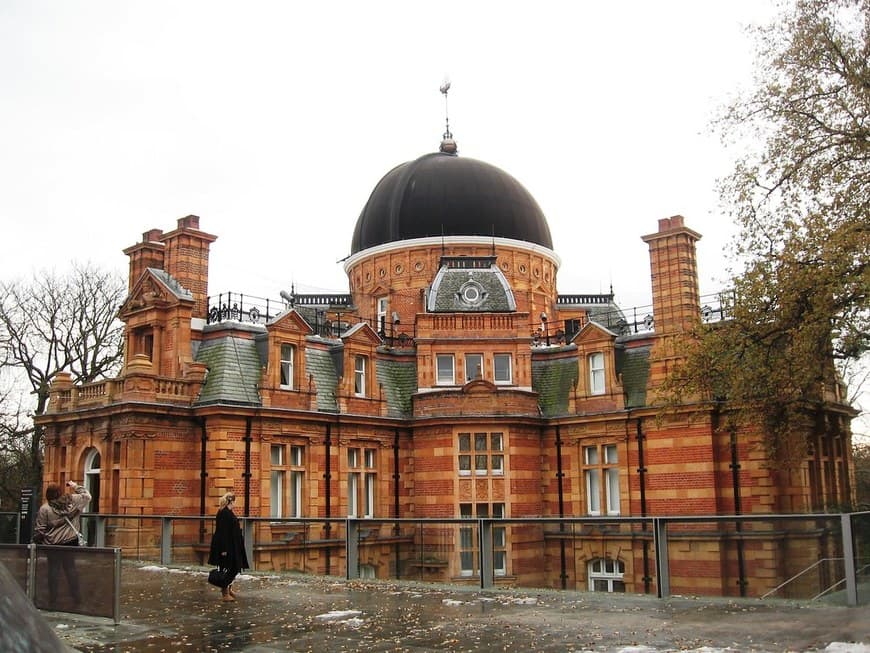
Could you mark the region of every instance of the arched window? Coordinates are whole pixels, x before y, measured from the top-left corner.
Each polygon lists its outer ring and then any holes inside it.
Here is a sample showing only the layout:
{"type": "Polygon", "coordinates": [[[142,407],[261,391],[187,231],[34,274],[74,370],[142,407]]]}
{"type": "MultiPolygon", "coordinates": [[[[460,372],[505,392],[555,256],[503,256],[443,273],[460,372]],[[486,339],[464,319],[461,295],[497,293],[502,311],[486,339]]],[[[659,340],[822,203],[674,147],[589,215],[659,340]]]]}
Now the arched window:
{"type": "Polygon", "coordinates": [[[624,565],[622,561],[605,558],[598,558],[589,562],[588,567],[588,585],[590,591],[603,592],[625,592],[624,575],[624,565]]]}
{"type": "Polygon", "coordinates": [[[100,477],[101,457],[99,451],[95,448],[91,448],[85,452],[84,467],[84,477],[83,482],[86,488],[92,497],[86,509],[89,512],[99,512],[100,477]]]}

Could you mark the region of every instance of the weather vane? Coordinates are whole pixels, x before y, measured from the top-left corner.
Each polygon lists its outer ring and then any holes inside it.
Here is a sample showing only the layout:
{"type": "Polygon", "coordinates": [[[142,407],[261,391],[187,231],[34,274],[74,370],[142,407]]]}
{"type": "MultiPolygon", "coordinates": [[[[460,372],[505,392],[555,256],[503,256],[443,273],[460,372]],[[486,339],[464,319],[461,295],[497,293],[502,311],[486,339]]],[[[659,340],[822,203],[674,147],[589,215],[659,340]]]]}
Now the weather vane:
{"type": "Polygon", "coordinates": [[[439,151],[456,155],[457,147],[449,127],[448,94],[451,85],[449,78],[445,77],[443,82],[440,87],[440,92],[444,95],[445,101],[445,120],[446,130],[443,137],[439,151]]]}

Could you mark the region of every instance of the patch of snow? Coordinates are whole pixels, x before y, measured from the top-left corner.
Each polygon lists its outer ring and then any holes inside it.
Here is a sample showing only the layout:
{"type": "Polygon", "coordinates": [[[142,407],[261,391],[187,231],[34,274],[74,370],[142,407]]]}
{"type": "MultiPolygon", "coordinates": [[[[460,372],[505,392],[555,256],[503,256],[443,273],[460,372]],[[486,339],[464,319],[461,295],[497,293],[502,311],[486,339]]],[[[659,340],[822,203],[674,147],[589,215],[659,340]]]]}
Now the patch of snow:
{"type": "Polygon", "coordinates": [[[67,624],[61,623],[59,624],[57,624],[55,628],[59,630],[67,629],[71,627],[67,624]]]}
{"type": "Polygon", "coordinates": [[[154,572],[164,572],[169,570],[165,567],[154,565],[147,565],[139,568],[143,571],[154,572]]]}
{"type": "Polygon", "coordinates": [[[461,601],[456,600],[452,599],[442,599],[442,604],[449,606],[456,606],[463,605],[463,602],[461,601]]]}
{"type": "Polygon", "coordinates": [[[359,610],[342,610],[344,611],[334,610],[329,612],[318,615],[314,618],[327,621],[346,620],[352,617],[357,617],[363,613],[359,610]]]}
{"type": "Polygon", "coordinates": [[[523,597],[519,598],[515,598],[510,601],[515,604],[526,605],[535,605],[538,603],[538,599],[535,597],[523,597]]]}
{"type": "Polygon", "coordinates": [[[870,653],[870,646],[860,643],[855,643],[833,642],[824,649],[824,653],[870,653]]]}

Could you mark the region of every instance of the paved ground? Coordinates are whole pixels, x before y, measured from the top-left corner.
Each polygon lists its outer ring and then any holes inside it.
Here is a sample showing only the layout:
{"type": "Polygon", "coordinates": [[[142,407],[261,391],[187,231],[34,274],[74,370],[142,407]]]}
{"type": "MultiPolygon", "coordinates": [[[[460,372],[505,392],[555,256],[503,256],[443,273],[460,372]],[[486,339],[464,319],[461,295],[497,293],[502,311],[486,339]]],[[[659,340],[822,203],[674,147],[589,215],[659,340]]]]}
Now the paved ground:
{"type": "Polygon", "coordinates": [[[713,651],[781,653],[785,651],[842,651],[870,653],[870,606],[848,607],[787,601],[719,600],[679,597],[663,600],[645,596],[546,591],[495,590],[486,591],[411,583],[367,583],[296,575],[252,574],[237,580],[240,596],[236,603],[220,603],[218,590],[206,584],[206,569],[200,567],[170,568],[124,564],[122,579],[122,622],[116,626],[108,620],[57,613],[43,613],[52,628],[70,647],[86,652],[232,651],[258,653],[281,651],[334,653],[352,651],[426,653],[510,651],[573,652],[627,652],[713,651]]]}

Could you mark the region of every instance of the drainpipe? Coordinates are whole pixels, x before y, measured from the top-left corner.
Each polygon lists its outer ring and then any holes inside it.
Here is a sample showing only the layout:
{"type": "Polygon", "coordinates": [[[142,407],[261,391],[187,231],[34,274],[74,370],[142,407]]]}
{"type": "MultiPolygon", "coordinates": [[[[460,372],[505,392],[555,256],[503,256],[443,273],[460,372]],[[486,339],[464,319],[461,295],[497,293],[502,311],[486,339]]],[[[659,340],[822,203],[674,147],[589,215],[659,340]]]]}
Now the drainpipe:
{"type": "MultiPolygon", "coordinates": [[[[397,427],[394,431],[393,454],[393,458],[394,472],[393,476],[394,482],[394,517],[399,519],[400,505],[400,474],[399,469],[400,459],[399,436],[399,430],[397,427]]],[[[396,528],[398,528],[398,524],[396,524],[396,528]]]]}
{"type": "MultiPolygon", "coordinates": [[[[393,476],[394,482],[394,518],[399,518],[400,504],[400,477],[399,466],[400,462],[399,435],[399,428],[394,429],[393,458],[394,472],[393,476]]],[[[395,561],[394,565],[396,570],[397,578],[400,578],[400,546],[397,541],[394,545],[394,557],[395,561]]],[[[395,522],[393,528],[393,533],[397,538],[400,534],[400,530],[399,523],[395,522]]]]}
{"type": "MultiPolygon", "coordinates": [[[[206,485],[208,474],[206,470],[207,448],[207,440],[206,417],[199,417],[201,435],[200,470],[200,515],[204,517],[206,509],[206,485]]],[[[204,543],[206,528],[205,521],[201,519],[199,523],[200,524],[199,531],[200,536],[199,541],[204,543]]]]}
{"type": "Polygon", "coordinates": [[[250,495],[251,473],[251,443],[252,417],[246,417],[245,444],[245,470],[243,475],[244,481],[244,517],[250,517],[250,495]]]}
{"type": "MultiPolygon", "coordinates": [[[[638,467],[637,471],[639,476],[640,509],[642,518],[647,516],[647,509],[645,491],[645,478],[647,471],[645,466],[644,449],[644,444],[645,437],[642,427],[642,418],[638,417],[636,423],[636,434],[638,457],[638,467]]],[[[645,538],[643,541],[643,569],[644,593],[650,593],[651,589],[650,561],[649,556],[649,541],[645,538]]],[[[647,531],[647,522],[642,522],[642,530],[647,531]]]]}
{"type": "MultiPolygon", "coordinates": [[[[325,455],[325,470],[323,478],[325,479],[325,517],[329,518],[331,515],[331,424],[327,423],[324,443],[325,455]]],[[[330,575],[331,571],[331,564],[330,549],[328,545],[325,549],[325,571],[326,575],[330,575]]],[[[324,528],[325,535],[325,539],[329,539],[331,532],[331,523],[327,521],[324,528]]]]}
{"type": "MultiPolygon", "coordinates": [[[[557,424],[555,428],[556,439],[555,440],[557,460],[557,477],[558,499],[558,508],[560,520],[564,517],[564,493],[563,478],[564,480],[562,453],[561,426],[557,424]]],[[[567,576],[566,543],[564,537],[560,537],[560,575],[561,589],[567,589],[567,576]]],[[[565,526],[564,522],[560,521],[560,531],[564,532],[565,526]]]]}
{"type": "MultiPolygon", "coordinates": [[[[737,438],[735,429],[731,426],[730,433],[730,442],[731,462],[730,467],[732,474],[732,480],[734,500],[734,508],[736,516],[742,514],[739,475],[740,465],[738,461],[737,438]]],[[[741,533],[742,529],[742,523],[738,520],[735,525],[738,535],[737,542],[738,576],[738,583],[741,597],[745,597],[747,582],[745,574],[744,545],[741,533]]]]}

